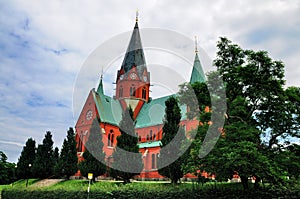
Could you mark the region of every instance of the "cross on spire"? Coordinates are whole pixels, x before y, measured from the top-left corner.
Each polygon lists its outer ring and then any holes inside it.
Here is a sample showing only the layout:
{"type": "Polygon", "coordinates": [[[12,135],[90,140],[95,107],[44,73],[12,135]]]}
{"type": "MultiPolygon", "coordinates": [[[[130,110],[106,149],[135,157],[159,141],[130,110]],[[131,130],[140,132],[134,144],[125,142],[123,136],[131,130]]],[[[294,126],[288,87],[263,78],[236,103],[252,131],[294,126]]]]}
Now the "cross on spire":
{"type": "Polygon", "coordinates": [[[136,22],[138,22],[138,20],[139,12],[137,8],[136,13],[136,22]]]}
{"type": "Polygon", "coordinates": [[[197,40],[197,36],[195,36],[195,53],[198,53],[198,48],[197,47],[198,43],[197,40]]]}

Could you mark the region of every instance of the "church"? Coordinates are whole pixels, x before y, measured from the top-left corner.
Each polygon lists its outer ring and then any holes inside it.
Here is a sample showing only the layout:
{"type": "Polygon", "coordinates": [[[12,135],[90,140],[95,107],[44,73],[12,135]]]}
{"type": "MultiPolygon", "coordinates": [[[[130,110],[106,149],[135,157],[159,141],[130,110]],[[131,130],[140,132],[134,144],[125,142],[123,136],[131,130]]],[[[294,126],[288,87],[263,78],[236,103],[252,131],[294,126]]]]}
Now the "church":
{"type": "MultiPolygon", "coordinates": [[[[116,145],[117,139],[116,138],[120,135],[119,124],[122,118],[122,111],[130,106],[134,113],[134,118],[136,122],[135,130],[138,141],[139,150],[142,155],[144,166],[143,170],[136,178],[143,180],[152,179],[160,179],[164,177],[158,174],[156,160],[160,151],[160,146],[163,133],[162,131],[164,115],[165,101],[171,96],[164,96],[153,100],[150,95],[151,71],[148,71],[142,44],[138,23],[138,18],[136,18],[135,25],[121,66],[116,75],[116,95],[112,97],[105,95],[103,87],[102,75],[97,89],[91,89],[83,106],[75,127],[76,132],[77,152],[79,161],[82,160],[82,155],[85,150],[85,144],[88,139],[92,122],[96,117],[100,122],[100,127],[104,146],[102,147],[105,154],[105,160],[109,166],[112,161],[112,154],[116,145]],[[155,111],[158,107],[162,107],[162,109],[155,111]]],[[[205,77],[198,55],[197,47],[196,46],[193,68],[190,77],[190,83],[199,82],[205,82],[205,77]]],[[[197,127],[199,122],[195,120],[188,120],[186,116],[187,108],[184,104],[180,106],[182,116],[180,125],[182,125],[187,132],[197,127]]]]}

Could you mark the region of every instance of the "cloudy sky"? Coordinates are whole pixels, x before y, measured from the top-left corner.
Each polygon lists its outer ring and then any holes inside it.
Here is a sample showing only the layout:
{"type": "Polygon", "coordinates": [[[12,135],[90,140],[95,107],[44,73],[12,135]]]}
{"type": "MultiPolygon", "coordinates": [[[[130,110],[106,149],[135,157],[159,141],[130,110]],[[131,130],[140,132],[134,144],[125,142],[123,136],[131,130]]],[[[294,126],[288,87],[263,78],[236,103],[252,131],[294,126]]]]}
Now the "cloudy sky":
{"type": "MultiPolygon", "coordinates": [[[[52,132],[56,147],[61,145],[68,128],[73,126],[79,114],[73,111],[73,91],[78,89],[77,79],[87,59],[100,45],[121,34],[132,31],[135,20],[135,11],[139,9],[139,29],[148,28],[167,29],[181,34],[192,40],[197,34],[199,46],[214,60],[218,37],[225,36],[245,49],[266,50],[274,60],[282,60],[286,67],[286,80],[287,86],[300,86],[300,70],[298,60],[300,56],[300,2],[296,0],[250,0],[246,1],[220,0],[210,1],[192,0],[188,1],[184,0],[149,0],[145,1],[131,0],[94,0],[81,1],[77,0],[57,0],[49,1],[31,0],[27,1],[17,0],[8,1],[0,0],[0,146],[0,150],[6,153],[9,161],[16,162],[27,139],[32,136],[39,144],[48,130],[52,132]]],[[[111,61],[112,67],[108,70],[99,57],[99,70],[88,79],[87,89],[83,89],[77,110],[81,108],[90,88],[97,86],[101,72],[103,72],[105,92],[111,96],[113,92],[116,70],[120,67],[122,56],[111,61]]],[[[158,65],[180,65],[180,61],[173,63],[175,59],[168,59],[168,53],[164,52],[154,54],[149,51],[146,55],[147,63],[154,63],[158,65]]],[[[117,52],[123,54],[126,50],[130,34],[117,52]]],[[[153,86],[152,96],[159,96],[159,86],[153,86]]],[[[160,75],[158,68],[151,72],[151,76],[160,75]]],[[[191,57],[195,56],[191,48],[191,57]]],[[[205,67],[205,71],[214,69],[205,67]]]]}

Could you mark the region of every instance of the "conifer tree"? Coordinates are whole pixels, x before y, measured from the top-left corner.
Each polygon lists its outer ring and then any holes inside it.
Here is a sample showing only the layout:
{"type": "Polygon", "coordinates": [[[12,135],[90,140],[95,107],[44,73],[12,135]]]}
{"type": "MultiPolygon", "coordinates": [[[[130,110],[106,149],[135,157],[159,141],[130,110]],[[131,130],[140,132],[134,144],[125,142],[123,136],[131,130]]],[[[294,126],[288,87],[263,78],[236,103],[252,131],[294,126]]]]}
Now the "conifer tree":
{"type": "Polygon", "coordinates": [[[113,164],[112,162],[113,167],[111,170],[111,175],[116,178],[122,179],[124,182],[124,184],[129,183],[131,178],[141,172],[143,168],[142,155],[139,151],[138,142],[138,138],[136,137],[134,129],[135,123],[133,119],[133,112],[130,106],[124,111],[122,115],[122,119],[119,125],[121,135],[117,137],[117,146],[113,154],[113,164]]]}
{"type": "Polygon", "coordinates": [[[106,171],[106,165],[102,163],[104,162],[105,154],[103,151],[102,133],[101,133],[99,121],[96,119],[94,119],[90,131],[88,139],[85,145],[85,151],[83,154],[84,161],[80,162],[78,166],[80,171],[83,176],[87,177],[89,173],[93,173],[93,182],[97,176],[103,175],[106,171]]]}
{"type": "Polygon", "coordinates": [[[35,160],[32,165],[32,171],[34,176],[40,178],[47,178],[52,176],[53,175],[54,161],[53,155],[54,155],[53,147],[53,143],[54,143],[52,139],[52,135],[50,131],[47,131],[43,140],[43,143],[38,145],[36,156],[35,160]]]}
{"type": "Polygon", "coordinates": [[[65,176],[67,179],[72,175],[76,173],[78,169],[77,166],[77,162],[78,162],[76,146],[75,135],[73,128],[70,127],[67,133],[67,137],[64,139],[61,151],[60,156],[57,162],[55,167],[55,171],[56,175],[63,176],[65,176]]]}
{"type": "Polygon", "coordinates": [[[21,179],[23,178],[32,177],[29,165],[32,165],[35,159],[36,153],[36,141],[31,138],[29,138],[26,142],[25,146],[24,146],[20,156],[18,160],[17,166],[16,173],[17,178],[21,179]]]}
{"type": "Polygon", "coordinates": [[[172,96],[164,103],[166,104],[165,115],[165,119],[163,129],[163,134],[160,154],[157,160],[158,170],[159,174],[166,177],[170,178],[173,184],[177,183],[182,176],[183,178],[183,172],[181,169],[182,159],[181,157],[183,154],[181,150],[182,143],[185,138],[184,132],[183,128],[179,125],[181,117],[180,109],[178,103],[177,99],[172,96]]]}

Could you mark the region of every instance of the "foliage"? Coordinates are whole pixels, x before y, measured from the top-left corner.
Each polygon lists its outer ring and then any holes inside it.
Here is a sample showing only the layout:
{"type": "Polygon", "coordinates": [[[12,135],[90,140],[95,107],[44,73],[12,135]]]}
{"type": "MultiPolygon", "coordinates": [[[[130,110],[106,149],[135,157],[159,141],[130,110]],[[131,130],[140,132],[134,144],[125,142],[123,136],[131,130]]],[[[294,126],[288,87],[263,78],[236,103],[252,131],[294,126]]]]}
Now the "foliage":
{"type": "Polygon", "coordinates": [[[53,170],[55,162],[54,161],[54,157],[53,144],[52,135],[50,131],[47,131],[43,140],[43,143],[38,145],[36,156],[34,162],[32,163],[32,167],[31,169],[33,176],[40,178],[47,178],[52,176],[53,174],[53,170]]]}
{"type": "Polygon", "coordinates": [[[76,173],[78,169],[77,166],[77,162],[78,162],[76,146],[75,135],[73,128],[70,127],[67,133],[67,137],[64,139],[60,155],[57,162],[55,166],[56,174],[60,176],[65,176],[67,179],[72,175],[76,173]]]}
{"type": "MultiPolygon", "coordinates": [[[[105,164],[103,164],[105,156],[103,149],[102,134],[101,134],[99,121],[96,119],[94,119],[90,130],[88,139],[85,145],[86,150],[83,154],[83,156],[84,160],[79,163],[78,167],[80,171],[83,176],[88,177],[88,173],[93,173],[93,182],[95,179],[95,177],[105,174],[106,168],[105,164]]],[[[72,147],[73,147],[74,147],[74,143],[72,143],[72,147]]],[[[74,160],[73,159],[70,162],[76,161],[74,160]]],[[[72,148],[72,150],[76,149],[72,148]]],[[[72,153],[76,152],[72,151],[72,153]]]]}
{"type": "Polygon", "coordinates": [[[121,179],[126,183],[129,183],[131,178],[135,175],[139,174],[142,171],[143,167],[142,155],[139,151],[138,143],[138,139],[135,134],[134,125],[135,127],[135,122],[133,118],[133,112],[130,106],[124,111],[122,115],[122,119],[119,125],[121,135],[117,137],[117,146],[112,154],[113,160],[111,171],[111,174],[114,178],[121,179]]]}
{"type": "MultiPolygon", "coordinates": [[[[289,160],[298,161],[296,153],[291,151],[290,141],[294,138],[299,138],[299,121],[300,89],[295,87],[284,89],[284,66],[282,62],[278,61],[273,61],[265,51],[244,50],[226,38],[221,38],[217,45],[218,49],[217,56],[214,63],[217,68],[217,72],[213,72],[209,74],[207,84],[210,89],[218,74],[223,78],[226,94],[226,96],[218,95],[222,92],[210,93],[210,98],[215,105],[219,103],[214,99],[221,99],[226,97],[227,106],[225,123],[224,127],[219,129],[222,135],[213,149],[208,155],[201,159],[199,157],[199,151],[206,135],[207,130],[217,123],[213,118],[209,123],[210,115],[201,111],[204,105],[208,105],[208,92],[202,89],[202,93],[196,92],[199,97],[200,113],[199,118],[201,124],[197,130],[189,133],[196,134],[195,138],[192,142],[186,162],[182,166],[185,172],[191,172],[197,175],[199,170],[217,174],[217,180],[226,180],[231,178],[234,172],[238,172],[245,188],[248,188],[248,176],[255,176],[257,184],[262,179],[266,180],[274,184],[284,183],[283,176],[286,175],[300,176],[297,171],[300,165],[289,160]],[[292,167],[289,170],[287,163],[291,163],[292,167]]],[[[181,87],[180,96],[185,104],[188,104],[192,87],[181,87]]],[[[215,107],[211,107],[212,112],[216,113],[223,114],[225,109],[216,110],[215,107]]],[[[215,86],[217,89],[222,87],[215,86]]]]}
{"type": "Polygon", "coordinates": [[[183,172],[181,168],[181,165],[183,161],[183,154],[181,150],[181,146],[185,139],[185,134],[183,128],[179,125],[181,118],[180,107],[179,109],[178,100],[172,96],[165,102],[166,106],[165,113],[165,118],[163,128],[163,136],[161,142],[162,142],[161,147],[160,154],[157,160],[158,171],[160,175],[170,178],[172,183],[177,183],[182,176],[183,178],[183,172]]]}
{"type": "Polygon", "coordinates": [[[26,142],[25,146],[24,146],[20,156],[18,160],[17,166],[16,173],[18,179],[23,179],[32,177],[32,173],[30,169],[29,165],[32,165],[35,159],[36,155],[36,141],[31,138],[29,138],[26,142]]]}
{"type": "MultiPolygon", "coordinates": [[[[233,183],[217,183],[215,184],[207,183],[202,187],[196,187],[192,184],[188,183],[183,183],[178,186],[174,186],[164,183],[152,183],[140,182],[123,185],[116,182],[96,182],[91,185],[90,198],[108,198],[132,198],[136,199],[141,198],[145,199],[160,198],[197,198],[275,198],[299,198],[299,187],[292,187],[288,189],[276,187],[269,187],[244,191],[239,184],[233,183]]],[[[17,183],[14,187],[4,188],[2,194],[2,198],[20,198],[27,199],[25,198],[33,199],[37,198],[41,199],[70,198],[87,198],[87,193],[88,181],[76,180],[68,180],[48,187],[40,188],[36,188],[30,187],[26,189],[24,188],[24,182],[17,183]]]]}
{"type": "Polygon", "coordinates": [[[13,163],[7,162],[7,157],[1,150],[0,153],[0,184],[7,184],[15,180],[15,164],[13,163]]]}

